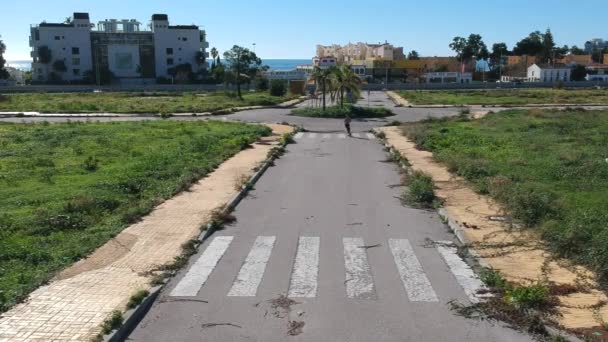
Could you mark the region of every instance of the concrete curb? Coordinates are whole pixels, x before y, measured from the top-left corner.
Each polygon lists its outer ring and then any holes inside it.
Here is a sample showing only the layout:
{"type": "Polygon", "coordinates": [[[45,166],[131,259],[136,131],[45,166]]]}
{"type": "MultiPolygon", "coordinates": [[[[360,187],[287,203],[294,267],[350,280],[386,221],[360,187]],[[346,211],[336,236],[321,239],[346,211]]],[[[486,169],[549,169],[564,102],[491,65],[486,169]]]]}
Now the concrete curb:
{"type": "MultiPolygon", "coordinates": [[[[132,117],[160,117],[160,114],[142,113],[51,113],[47,114],[39,112],[0,112],[0,118],[89,118],[93,119],[97,118],[132,117]]],[[[280,109],[293,107],[305,101],[307,97],[299,97],[299,98],[275,105],[263,106],[254,106],[227,108],[210,112],[196,113],[171,113],[170,117],[183,117],[210,116],[225,115],[248,110],[263,109],[280,109]]]]}
{"type": "MultiPolygon", "coordinates": [[[[124,341],[144,317],[152,306],[158,296],[168,282],[168,278],[164,280],[164,284],[154,287],[149,291],[149,295],[136,307],[128,311],[123,315],[124,319],[122,324],[119,328],[104,336],[102,341],[109,342],[115,342],[124,341]]],[[[227,214],[233,211],[246,196],[253,186],[262,176],[278,157],[274,153],[264,161],[259,170],[254,173],[249,179],[247,183],[241,189],[226,205],[223,212],[227,214]]],[[[197,248],[216,232],[218,227],[208,224],[207,229],[199,235],[197,248]]],[[[285,147],[287,143],[276,145],[279,147],[285,147]]]]}

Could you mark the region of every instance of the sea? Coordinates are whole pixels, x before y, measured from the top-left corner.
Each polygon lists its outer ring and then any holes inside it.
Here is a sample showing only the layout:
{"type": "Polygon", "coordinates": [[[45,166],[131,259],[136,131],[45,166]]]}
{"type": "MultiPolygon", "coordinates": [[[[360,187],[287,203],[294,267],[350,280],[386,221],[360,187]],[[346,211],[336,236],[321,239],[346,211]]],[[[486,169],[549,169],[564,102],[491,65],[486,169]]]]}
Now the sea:
{"type": "MultiPolygon", "coordinates": [[[[295,69],[297,65],[311,64],[313,60],[309,59],[263,59],[263,64],[269,66],[270,70],[288,70],[295,69]]],[[[31,61],[27,60],[18,60],[16,61],[7,61],[7,66],[13,67],[22,70],[27,71],[31,71],[31,61]]]]}

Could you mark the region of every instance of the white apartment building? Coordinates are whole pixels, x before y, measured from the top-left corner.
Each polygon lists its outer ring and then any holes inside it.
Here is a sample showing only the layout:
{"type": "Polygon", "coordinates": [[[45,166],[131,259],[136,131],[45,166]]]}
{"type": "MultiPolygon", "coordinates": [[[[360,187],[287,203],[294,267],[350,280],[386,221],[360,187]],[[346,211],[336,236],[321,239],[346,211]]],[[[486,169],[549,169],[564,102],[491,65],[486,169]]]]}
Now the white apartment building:
{"type": "Polygon", "coordinates": [[[527,78],[529,82],[556,82],[561,81],[565,82],[570,81],[571,69],[567,67],[540,66],[536,64],[534,64],[527,68],[527,78]]]}
{"type": "Polygon", "coordinates": [[[208,64],[203,60],[209,56],[206,50],[209,46],[205,32],[195,25],[181,26],[170,26],[167,14],[153,14],[149,29],[145,30],[140,28],[141,23],[133,19],[129,20],[108,19],[98,23],[97,28],[90,22],[89,13],[74,13],[72,20],[64,23],[43,23],[31,27],[30,47],[31,46],[33,81],[38,82],[59,81],[80,82],[93,75],[96,79],[102,78],[101,73],[109,71],[116,79],[169,78],[175,75],[175,67],[188,65],[194,73],[206,68],[208,64]]]}
{"type": "Polygon", "coordinates": [[[328,45],[330,46],[317,45],[316,50],[316,56],[321,58],[331,56],[336,58],[339,64],[348,63],[369,59],[379,59],[392,61],[395,60],[404,60],[405,56],[403,51],[403,47],[395,47],[387,42],[378,44],[359,43],[354,44],[350,43],[344,46],[338,45],[328,45]]]}

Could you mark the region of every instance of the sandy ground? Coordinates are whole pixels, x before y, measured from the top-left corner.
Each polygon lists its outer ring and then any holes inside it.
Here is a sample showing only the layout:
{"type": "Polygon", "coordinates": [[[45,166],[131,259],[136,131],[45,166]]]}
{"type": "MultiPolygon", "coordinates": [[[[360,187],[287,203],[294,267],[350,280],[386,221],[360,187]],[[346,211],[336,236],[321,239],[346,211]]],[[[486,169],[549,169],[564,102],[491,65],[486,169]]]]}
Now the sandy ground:
{"type": "Polygon", "coordinates": [[[528,231],[520,231],[503,222],[493,220],[489,217],[502,217],[504,212],[500,205],[487,196],[478,195],[468,185],[464,179],[450,174],[446,168],[434,160],[432,153],[416,149],[414,144],[402,135],[398,127],[388,127],[379,129],[385,133],[387,142],[402,154],[411,164],[413,169],[422,171],[432,176],[435,182],[437,195],[444,200],[444,208],[449,217],[457,221],[464,230],[466,240],[477,254],[491,267],[500,271],[503,276],[511,281],[522,283],[544,280],[560,285],[575,285],[579,292],[559,297],[558,315],[554,319],[566,329],[576,329],[596,327],[608,320],[608,297],[600,291],[592,272],[582,267],[572,265],[564,260],[556,260],[544,247],[539,238],[528,231]]]}

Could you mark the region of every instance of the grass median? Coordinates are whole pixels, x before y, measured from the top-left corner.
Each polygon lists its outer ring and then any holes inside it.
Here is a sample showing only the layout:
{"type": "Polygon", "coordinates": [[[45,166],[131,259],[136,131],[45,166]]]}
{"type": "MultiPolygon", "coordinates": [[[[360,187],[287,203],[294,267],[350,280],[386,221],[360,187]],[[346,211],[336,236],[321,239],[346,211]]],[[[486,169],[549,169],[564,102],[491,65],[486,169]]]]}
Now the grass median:
{"type": "Polygon", "coordinates": [[[87,255],[134,222],[151,211],[156,205],[182,191],[259,138],[271,133],[269,128],[264,126],[217,122],[148,122],[41,124],[0,124],[0,313],[27,296],[34,289],[50,279],[55,273],[87,255]]]}
{"type": "Polygon", "coordinates": [[[129,93],[125,92],[113,93],[64,93],[60,94],[48,93],[37,93],[0,95],[0,112],[20,112],[35,111],[43,113],[116,113],[139,114],[188,113],[202,113],[238,107],[276,105],[297,97],[289,95],[279,97],[270,95],[266,92],[254,92],[244,93],[243,100],[239,100],[233,93],[219,91],[217,92],[197,93],[191,92],[129,93]]]}
{"type": "Polygon", "coordinates": [[[414,90],[398,91],[398,94],[414,105],[516,105],[539,104],[604,104],[608,105],[608,89],[498,89],[491,89],[489,90],[414,90]]]}
{"type": "Polygon", "coordinates": [[[305,117],[326,118],[345,118],[347,114],[352,118],[382,118],[395,115],[390,110],[382,107],[363,107],[351,105],[345,105],[344,107],[336,106],[329,106],[324,110],[320,107],[310,107],[293,110],[290,115],[305,117]]]}
{"type": "Polygon", "coordinates": [[[403,132],[421,149],[432,151],[436,159],[446,165],[448,169],[472,182],[479,193],[488,194],[502,203],[513,218],[524,225],[536,229],[554,251],[560,255],[590,266],[596,270],[605,285],[608,278],[608,187],[608,111],[556,110],[515,110],[491,114],[480,120],[470,121],[464,117],[448,119],[435,119],[403,126],[403,132]]]}

